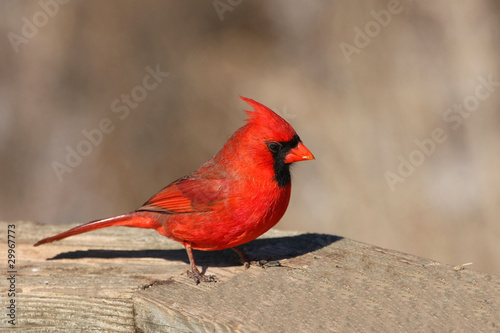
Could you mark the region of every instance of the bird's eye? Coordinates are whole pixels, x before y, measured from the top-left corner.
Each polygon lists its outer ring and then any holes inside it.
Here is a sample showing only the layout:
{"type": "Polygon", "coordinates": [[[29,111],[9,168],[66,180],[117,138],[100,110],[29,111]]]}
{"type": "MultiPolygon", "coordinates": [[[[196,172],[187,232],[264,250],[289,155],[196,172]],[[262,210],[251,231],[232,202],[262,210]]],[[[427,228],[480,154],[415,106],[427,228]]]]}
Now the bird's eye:
{"type": "Polygon", "coordinates": [[[273,153],[275,153],[282,149],[282,145],[280,143],[276,142],[268,142],[267,145],[269,150],[273,153]]]}

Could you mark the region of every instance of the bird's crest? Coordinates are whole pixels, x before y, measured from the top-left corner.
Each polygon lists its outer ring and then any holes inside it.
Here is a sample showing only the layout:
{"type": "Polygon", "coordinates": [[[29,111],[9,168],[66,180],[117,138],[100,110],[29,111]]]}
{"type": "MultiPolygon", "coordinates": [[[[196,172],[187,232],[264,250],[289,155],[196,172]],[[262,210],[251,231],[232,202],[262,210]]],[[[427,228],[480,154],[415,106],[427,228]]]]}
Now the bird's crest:
{"type": "Polygon", "coordinates": [[[251,99],[240,96],[240,98],[246,102],[253,107],[254,111],[247,110],[245,111],[249,117],[246,121],[250,123],[266,129],[273,133],[273,136],[279,136],[279,138],[275,138],[280,140],[286,141],[290,140],[296,133],[295,131],[289,123],[269,108],[251,99]]]}

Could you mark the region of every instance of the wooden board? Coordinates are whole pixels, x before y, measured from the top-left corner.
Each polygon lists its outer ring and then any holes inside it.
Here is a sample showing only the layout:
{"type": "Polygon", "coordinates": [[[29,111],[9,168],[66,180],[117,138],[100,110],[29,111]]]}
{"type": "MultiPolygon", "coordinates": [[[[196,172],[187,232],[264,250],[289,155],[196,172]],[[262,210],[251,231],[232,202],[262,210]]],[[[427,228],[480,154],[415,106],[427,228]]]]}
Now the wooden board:
{"type": "MultiPolygon", "coordinates": [[[[390,332],[447,332],[451,331],[500,332],[500,278],[465,269],[456,272],[452,266],[398,252],[329,235],[273,231],[242,247],[252,258],[280,260],[282,267],[251,267],[246,270],[238,263],[236,254],[229,250],[210,252],[195,251],[195,258],[199,267],[219,277],[220,282],[196,285],[184,274],[189,267],[187,256],[182,246],[159,235],[155,231],[129,228],[108,228],[34,248],[32,244],[44,237],[66,230],[68,226],[44,225],[28,222],[16,222],[16,328],[26,332],[85,332],[96,330],[111,332],[207,332],[300,332],[324,332],[367,331],[390,332]],[[155,281],[165,281],[160,285],[147,286],[155,281]]],[[[0,291],[0,303],[5,313],[10,300],[8,283],[2,283],[0,291]]],[[[2,244],[6,244],[8,223],[0,222],[2,244]]],[[[8,317],[3,315],[0,330],[11,328],[8,317]]]]}

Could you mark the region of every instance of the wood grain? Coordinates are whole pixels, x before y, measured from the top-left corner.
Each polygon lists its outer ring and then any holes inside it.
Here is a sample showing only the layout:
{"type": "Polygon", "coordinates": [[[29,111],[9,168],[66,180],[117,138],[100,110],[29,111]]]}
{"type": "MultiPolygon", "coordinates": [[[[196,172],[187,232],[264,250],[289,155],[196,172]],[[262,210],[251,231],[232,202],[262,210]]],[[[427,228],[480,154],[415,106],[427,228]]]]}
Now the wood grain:
{"type": "MultiPolygon", "coordinates": [[[[231,251],[206,252],[196,251],[195,258],[200,268],[218,276],[220,281],[216,283],[195,285],[185,274],[189,266],[183,246],[157,235],[155,231],[127,228],[112,228],[81,235],[35,248],[31,245],[41,238],[66,230],[68,226],[44,225],[28,222],[15,222],[17,231],[16,248],[16,328],[26,332],[83,332],[94,331],[117,332],[235,332],[307,332],[320,331],[333,332],[403,332],[448,332],[453,331],[500,332],[500,278],[473,271],[470,266],[460,271],[434,261],[330,235],[272,231],[261,238],[242,247],[254,259],[280,260],[281,267],[251,267],[246,270],[237,262],[237,256],[231,251]],[[155,281],[164,281],[159,285],[148,286],[155,281]]],[[[1,283],[0,303],[4,309],[9,300],[6,283],[1,283]]],[[[0,331],[11,327],[6,318],[0,322],[0,331]]],[[[0,233],[2,244],[6,242],[6,231],[0,233]]],[[[0,222],[0,230],[7,230],[7,222],[0,222]]]]}

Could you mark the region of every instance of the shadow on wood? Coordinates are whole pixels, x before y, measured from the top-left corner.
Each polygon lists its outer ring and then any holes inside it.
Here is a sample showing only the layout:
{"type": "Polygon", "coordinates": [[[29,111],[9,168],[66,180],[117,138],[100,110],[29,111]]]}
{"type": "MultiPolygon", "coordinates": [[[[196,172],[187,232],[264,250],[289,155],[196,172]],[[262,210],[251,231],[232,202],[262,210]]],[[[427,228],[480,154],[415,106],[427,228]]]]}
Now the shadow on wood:
{"type": "MultiPolygon", "coordinates": [[[[294,258],[322,248],[342,239],[342,237],[325,234],[310,233],[293,236],[258,239],[238,247],[248,254],[254,260],[278,260],[294,258]]],[[[61,253],[46,260],[75,259],[94,258],[105,259],[128,258],[148,258],[163,259],[173,261],[181,261],[189,263],[185,250],[181,249],[157,250],[119,250],[91,249],[83,251],[74,251],[61,253]]],[[[227,267],[240,265],[238,260],[227,260],[232,257],[237,258],[234,252],[229,249],[221,251],[195,251],[195,261],[217,267],[227,267]]]]}

